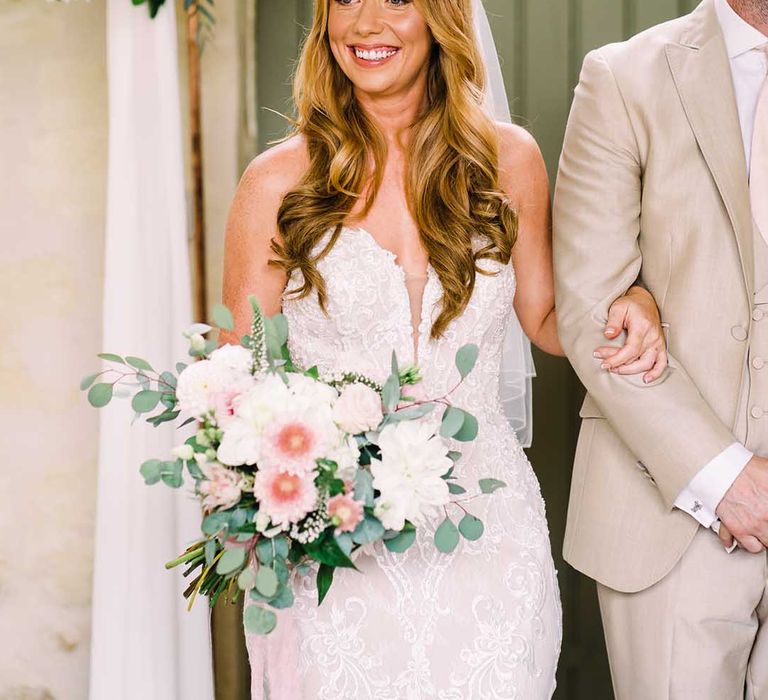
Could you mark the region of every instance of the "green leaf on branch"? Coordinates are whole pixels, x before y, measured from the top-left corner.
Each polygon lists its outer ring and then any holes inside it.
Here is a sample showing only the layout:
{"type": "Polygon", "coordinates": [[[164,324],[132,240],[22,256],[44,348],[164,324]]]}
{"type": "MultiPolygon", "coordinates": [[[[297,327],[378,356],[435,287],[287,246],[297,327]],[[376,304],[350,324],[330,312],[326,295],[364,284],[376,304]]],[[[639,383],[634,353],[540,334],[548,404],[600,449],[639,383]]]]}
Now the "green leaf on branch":
{"type": "Polygon", "coordinates": [[[272,568],[262,565],[257,571],[255,579],[255,587],[264,597],[269,598],[273,597],[277,593],[279,582],[276,573],[272,568]]]}
{"type": "Polygon", "coordinates": [[[187,329],[187,333],[192,334],[199,334],[203,335],[212,330],[212,328],[210,325],[203,323],[194,323],[187,329]]]}
{"type": "Polygon", "coordinates": [[[219,546],[217,541],[215,539],[211,539],[206,542],[204,548],[205,561],[207,566],[211,565],[216,555],[219,546]]]}
{"type": "Polygon", "coordinates": [[[467,540],[473,541],[478,539],[482,536],[484,529],[482,521],[476,517],[468,513],[466,513],[459,523],[458,530],[467,540]]]}
{"type": "Polygon", "coordinates": [[[468,344],[461,347],[457,352],[455,358],[456,366],[463,380],[472,370],[478,358],[479,350],[478,346],[474,344],[468,344]]]}
{"type": "Polygon", "coordinates": [[[382,402],[387,413],[392,413],[397,406],[400,399],[400,386],[398,374],[391,374],[388,378],[383,388],[382,395],[382,402]]]}
{"type": "Polygon", "coordinates": [[[353,542],[351,533],[347,532],[343,532],[338,535],[335,535],[336,540],[341,550],[348,556],[350,555],[353,547],[353,542]]]}
{"type": "Polygon", "coordinates": [[[271,564],[274,558],[274,553],[272,539],[267,538],[260,539],[255,548],[256,555],[261,564],[267,565],[271,564]]]}
{"type": "Polygon", "coordinates": [[[204,518],[202,525],[202,531],[207,535],[212,536],[218,534],[228,523],[229,517],[226,513],[218,512],[214,512],[204,518]]]}
{"type": "Polygon", "coordinates": [[[385,529],[381,522],[374,517],[366,513],[363,520],[357,526],[352,535],[353,542],[361,545],[370,543],[379,539],[383,536],[385,529]]]}
{"type": "Polygon", "coordinates": [[[155,409],[162,396],[161,391],[143,390],[137,393],[133,398],[131,405],[134,410],[139,413],[144,413],[149,412],[155,409]]]}
{"type": "Polygon", "coordinates": [[[453,482],[448,483],[449,492],[454,495],[466,493],[466,489],[458,484],[453,482]]]}
{"type": "Polygon", "coordinates": [[[489,494],[500,488],[507,486],[505,482],[497,479],[491,478],[486,478],[478,480],[479,485],[481,489],[482,493],[489,494]]]}
{"type": "Polygon", "coordinates": [[[479,428],[477,419],[473,415],[463,411],[464,415],[464,419],[461,428],[453,435],[453,439],[464,442],[468,442],[473,440],[477,437],[479,428]]]}
{"type": "Polygon", "coordinates": [[[248,590],[254,587],[256,575],[251,567],[247,567],[240,572],[237,579],[237,584],[240,589],[244,591],[248,590]]]}
{"type": "Polygon", "coordinates": [[[406,526],[394,537],[384,541],[385,545],[389,550],[397,553],[401,553],[407,550],[413,543],[415,541],[416,533],[415,527],[411,523],[406,523],[406,526]]]}
{"type": "Polygon", "coordinates": [[[326,564],[321,564],[318,570],[317,575],[318,605],[322,603],[333,581],[334,567],[326,564]]]}
{"type": "Polygon", "coordinates": [[[172,372],[168,371],[164,371],[161,375],[162,381],[172,389],[176,389],[177,385],[177,378],[172,372]]]}
{"type": "Polygon", "coordinates": [[[458,461],[461,457],[462,453],[458,451],[449,451],[447,454],[448,457],[454,461],[454,463],[458,461]]]}
{"type": "Polygon", "coordinates": [[[187,367],[187,364],[182,362],[177,362],[175,366],[177,374],[181,374],[187,367]]]}
{"type": "Polygon", "coordinates": [[[457,528],[450,518],[446,517],[436,530],[434,536],[435,545],[440,552],[447,553],[451,553],[455,549],[459,542],[460,536],[457,528]]]}
{"type": "Polygon", "coordinates": [[[358,469],[355,476],[354,498],[359,501],[363,500],[366,507],[373,507],[374,498],[373,479],[371,473],[365,469],[358,469]]]}
{"type": "Polygon", "coordinates": [[[100,353],[96,356],[105,360],[122,364],[125,364],[125,360],[120,356],[115,354],[109,353],[100,353]]]}
{"type": "Polygon", "coordinates": [[[125,359],[128,364],[138,369],[143,370],[150,371],[154,371],[151,365],[145,360],[139,357],[135,357],[127,356],[125,359]]]}
{"type": "Polygon", "coordinates": [[[80,385],[80,390],[85,390],[89,388],[98,377],[100,373],[95,373],[97,374],[92,374],[85,377],[81,380],[80,385]]]}
{"type": "Polygon", "coordinates": [[[416,420],[430,413],[435,408],[436,404],[434,403],[427,403],[411,407],[396,411],[390,415],[390,422],[399,422],[405,420],[416,420]]]}
{"type": "Polygon", "coordinates": [[[215,304],[212,312],[214,324],[220,328],[225,330],[232,331],[234,330],[234,320],[231,312],[224,304],[215,304]]]}
{"type": "Polygon", "coordinates": [[[151,485],[159,482],[161,478],[162,462],[157,459],[150,459],[143,463],[140,468],[140,472],[147,485],[151,485]]]}
{"type": "Polygon", "coordinates": [[[279,590],[278,594],[269,601],[269,605],[278,609],[288,608],[292,606],[294,602],[294,595],[292,589],[286,585],[282,585],[279,590]]]}
{"type": "Polygon", "coordinates": [[[88,400],[91,405],[97,408],[105,407],[111,400],[113,395],[113,385],[110,383],[97,383],[91,387],[88,393],[88,400]]]}
{"type": "Polygon", "coordinates": [[[223,576],[228,575],[240,569],[246,561],[246,548],[234,548],[225,550],[218,561],[216,567],[216,573],[223,576]]]}
{"type": "Polygon", "coordinates": [[[349,558],[341,549],[331,533],[329,537],[328,533],[318,540],[304,545],[306,553],[313,559],[321,563],[334,567],[339,567],[356,568],[354,564],[349,558]]]}
{"type": "Polygon", "coordinates": [[[246,607],[244,614],[244,625],[247,632],[251,634],[265,635],[270,633],[275,627],[277,623],[277,618],[275,613],[258,605],[253,604],[246,607]]]}
{"type": "Polygon", "coordinates": [[[454,407],[448,407],[443,414],[440,431],[440,435],[445,438],[450,438],[457,434],[462,428],[465,418],[465,412],[458,408],[454,407]]]}
{"type": "Polygon", "coordinates": [[[165,484],[173,488],[178,488],[182,486],[183,482],[183,464],[180,459],[175,461],[167,461],[162,463],[161,476],[162,479],[165,484]]]}

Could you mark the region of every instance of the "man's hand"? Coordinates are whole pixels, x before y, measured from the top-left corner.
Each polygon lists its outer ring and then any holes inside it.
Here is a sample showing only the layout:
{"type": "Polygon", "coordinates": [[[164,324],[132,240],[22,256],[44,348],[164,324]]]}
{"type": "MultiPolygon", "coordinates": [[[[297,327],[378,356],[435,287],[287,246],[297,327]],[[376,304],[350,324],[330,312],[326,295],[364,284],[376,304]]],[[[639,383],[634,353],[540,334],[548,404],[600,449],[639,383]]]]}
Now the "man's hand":
{"type": "Polygon", "coordinates": [[[716,512],[725,528],[721,528],[720,536],[725,545],[731,534],[742,548],[752,553],[761,553],[768,545],[768,459],[754,456],[736,479],[718,506],[716,512]]]}

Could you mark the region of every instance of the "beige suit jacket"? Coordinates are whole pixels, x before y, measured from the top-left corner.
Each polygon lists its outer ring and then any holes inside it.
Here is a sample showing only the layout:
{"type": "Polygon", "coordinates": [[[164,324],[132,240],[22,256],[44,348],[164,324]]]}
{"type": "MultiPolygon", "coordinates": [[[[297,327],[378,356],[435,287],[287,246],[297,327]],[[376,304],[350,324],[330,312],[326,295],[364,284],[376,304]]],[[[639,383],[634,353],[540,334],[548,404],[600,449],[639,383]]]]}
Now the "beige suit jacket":
{"type": "Polygon", "coordinates": [[[593,51],[585,59],[568,124],[555,194],[554,225],[558,320],[563,347],[589,393],[581,411],[583,421],[575,460],[564,552],[567,562],[610,588],[626,592],[640,591],[661,579],[679,560],[699,526],[691,516],[673,508],[674,501],[695,474],[732,442],[750,331],[754,271],[752,219],[742,141],[728,58],[712,0],[705,0],[692,14],[648,30],[623,43],[593,51]],[[670,368],[660,380],[644,386],[641,376],[626,378],[603,372],[591,353],[605,343],[602,332],[610,304],[638,279],[652,292],[669,327],[670,368]]]}

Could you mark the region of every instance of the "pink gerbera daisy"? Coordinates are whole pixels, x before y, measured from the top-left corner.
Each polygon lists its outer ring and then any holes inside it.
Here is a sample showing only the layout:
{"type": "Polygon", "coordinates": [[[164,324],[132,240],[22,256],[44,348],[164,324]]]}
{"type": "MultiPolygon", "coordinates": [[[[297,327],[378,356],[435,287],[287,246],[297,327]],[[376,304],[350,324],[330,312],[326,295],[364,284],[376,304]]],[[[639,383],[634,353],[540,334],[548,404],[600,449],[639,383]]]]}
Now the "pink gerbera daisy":
{"type": "Polygon", "coordinates": [[[291,418],[286,420],[279,420],[272,423],[266,428],[259,463],[268,468],[279,468],[287,472],[297,474],[314,470],[316,466],[315,459],[322,456],[325,445],[321,432],[309,421],[298,418],[291,418]]]}
{"type": "Polygon", "coordinates": [[[254,484],[254,493],[259,503],[260,509],[267,514],[275,525],[281,525],[298,522],[315,508],[317,499],[317,493],[314,482],[316,472],[291,473],[283,469],[260,469],[256,472],[254,484]]]}
{"type": "Polygon", "coordinates": [[[328,499],[327,503],[328,513],[332,522],[336,526],[334,534],[339,534],[342,532],[353,532],[363,517],[363,503],[355,500],[351,494],[338,494],[328,499]]]}

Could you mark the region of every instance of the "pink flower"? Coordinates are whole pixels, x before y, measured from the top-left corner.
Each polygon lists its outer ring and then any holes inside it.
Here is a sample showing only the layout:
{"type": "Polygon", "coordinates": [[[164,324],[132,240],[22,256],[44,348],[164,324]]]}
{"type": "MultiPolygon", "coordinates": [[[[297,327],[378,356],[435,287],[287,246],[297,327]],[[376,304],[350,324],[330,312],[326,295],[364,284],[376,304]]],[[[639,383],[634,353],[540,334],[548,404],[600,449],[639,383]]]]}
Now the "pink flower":
{"type": "Polygon", "coordinates": [[[335,534],[339,534],[342,532],[352,532],[363,518],[363,502],[354,500],[352,496],[348,494],[337,494],[329,499],[327,505],[328,513],[335,527],[335,534]]]}
{"type": "Polygon", "coordinates": [[[260,466],[268,468],[279,468],[289,473],[298,474],[309,472],[314,470],[316,466],[315,460],[323,456],[327,443],[320,431],[309,421],[296,417],[292,417],[272,422],[266,429],[259,461],[260,466]]]}
{"type": "Polygon", "coordinates": [[[198,491],[203,497],[202,501],[204,508],[208,511],[218,508],[228,508],[233,506],[240,500],[244,482],[240,474],[232,470],[227,469],[216,463],[203,463],[201,467],[206,479],[199,482],[198,491]]]}
{"type": "Polygon", "coordinates": [[[316,476],[315,472],[292,473],[288,471],[279,469],[261,469],[256,472],[254,484],[254,494],[259,502],[260,510],[269,515],[274,525],[281,525],[298,522],[315,508],[317,499],[317,493],[314,482],[316,476]]]}
{"type": "Polygon", "coordinates": [[[377,392],[362,383],[354,383],[345,387],[335,403],[333,411],[335,421],[341,429],[352,435],[375,429],[381,422],[383,418],[381,398],[377,392]]]}
{"type": "Polygon", "coordinates": [[[241,395],[241,392],[237,390],[226,390],[213,393],[208,399],[216,417],[216,422],[219,427],[225,428],[230,422],[235,413],[235,407],[234,403],[235,399],[241,395]]]}

